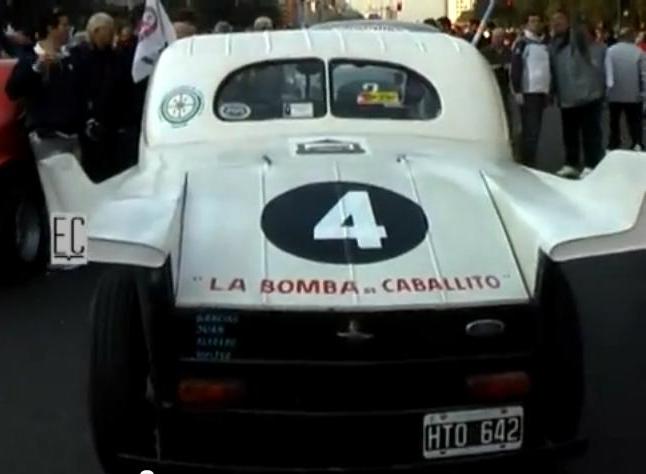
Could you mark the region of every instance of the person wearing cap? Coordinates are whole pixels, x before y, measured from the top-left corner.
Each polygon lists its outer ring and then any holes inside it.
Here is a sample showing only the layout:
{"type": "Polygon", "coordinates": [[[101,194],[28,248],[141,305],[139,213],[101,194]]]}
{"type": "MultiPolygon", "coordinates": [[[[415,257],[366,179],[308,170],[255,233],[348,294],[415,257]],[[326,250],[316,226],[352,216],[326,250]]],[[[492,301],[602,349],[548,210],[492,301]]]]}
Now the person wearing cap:
{"type": "Polygon", "coordinates": [[[642,104],[646,96],[646,55],[634,42],[635,33],[629,28],[622,28],[619,35],[619,41],[608,49],[606,60],[606,69],[610,118],[610,133],[608,149],[613,150],[619,148],[621,144],[621,116],[625,115],[631,140],[631,148],[637,151],[643,150],[642,127],[642,104]]]}

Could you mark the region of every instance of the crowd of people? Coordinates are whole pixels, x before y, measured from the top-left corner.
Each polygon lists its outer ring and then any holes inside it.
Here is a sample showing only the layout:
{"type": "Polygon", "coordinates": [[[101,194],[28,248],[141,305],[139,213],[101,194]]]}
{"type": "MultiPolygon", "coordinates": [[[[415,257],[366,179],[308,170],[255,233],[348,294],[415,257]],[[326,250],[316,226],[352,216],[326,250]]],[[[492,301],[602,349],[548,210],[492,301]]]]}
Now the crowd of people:
{"type": "MultiPolygon", "coordinates": [[[[133,80],[132,67],[136,52],[138,27],[143,15],[143,9],[134,9],[131,20],[116,19],[102,11],[91,16],[82,32],[74,34],[70,22],[70,16],[59,7],[46,11],[33,36],[10,29],[0,31],[0,50],[3,56],[17,58],[17,63],[6,85],[6,93],[13,100],[23,102],[25,112],[24,121],[35,158],[41,159],[63,152],[73,153],[91,179],[97,183],[136,163],[146,89],[146,80],[137,83],[133,80]]],[[[173,26],[178,40],[198,33],[194,12],[182,11],[175,15],[173,26]]],[[[258,17],[250,29],[263,30],[274,28],[269,17],[258,17]]],[[[220,20],[212,30],[218,34],[234,30],[229,23],[220,20]]]]}
{"type": "MultiPolygon", "coordinates": [[[[520,110],[520,136],[516,138],[519,159],[529,167],[537,166],[537,150],[542,127],[544,111],[551,104],[558,106],[561,112],[563,141],[565,148],[565,165],[556,173],[562,177],[577,178],[585,176],[599,164],[607,150],[615,150],[622,146],[621,119],[625,118],[630,138],[629,149],[643,151],[643,105],[646,98],[646,33],[636,33],[632,28],[621,28],[616,36],[606,24],[591,25],[572,20],[566,11],[557,11],[550,17],[549,26],[541,14],[529,12],[524,19],[522,30],[518,31],[492,28],[477,45],[491,65],[500,88],[509,122],[513,122],[513,104],[520,110]],[[604,143],[603,123],[606,107],[610,131],[608,141],[604,143]]],[[[457,29],[444,18],[432,23],[446,32],[471,40],[478,28],[478,21],[463,30],[457,29]]],[[[509,130],[513,137],[513,126],[509,130]]]]}
{"type": "MultiPolygon", "coordinates": [[[[481,28],[475,19],[462,28],[445,18],[424,21],[447,33],[471,41],[479,34],[478,47],[490,63],[500,88],[510,127],[510,135],[515,138],[520,159],[528,166],[535,167],[544,111],[551,103],[560,107],[566,162],[558,174],[564,177],[575,178],[589,173],[601,160],[607,150],[621,147],[621,118],[625,115],[633,149],[642,151],[642,105],[646,95],[646,34],[637,35],[629,28],[621,29],[617,39],[605,25],[589,26],[571,20],[567,13],[558,10],[552,17],[549,25],[539,13],[531,13],[526,16],[522,29],[481,28]],[[608,105],[610,137],[607,144],[603,144],[603,109],[608,105]],[[514,107],[520,108],[520,137],[514,137],[514,107]]],[[[24,101],[26,113],[25,122],[36,158],[43,158],[57,152],[73,152],[92,180],[101,181],[136,162],[146,83],[135,83],[131,75],[137,42],[138,25],[143,15],[143,9],[134,9],[131,19],[116,19],[105,13],[95,13],[89,20],[84,31],[72,35],[69,16],[62,10],[54,8],[47,12],[33,37],[12,29],[0,30],[0,50],[4,56],[18,57],[18,63],[5,89],[11,99],[24,101]]],[[[190,10],[175,14],[173,25],[177,39],[198,34],[196,16],[190,10]]],[[[272,19],[259,16],[248,29],[265,30],[274,28],[272,19]]],[[[221,20],[210,30],[216,34],[234,31],[233,25],[221,20]]]]}

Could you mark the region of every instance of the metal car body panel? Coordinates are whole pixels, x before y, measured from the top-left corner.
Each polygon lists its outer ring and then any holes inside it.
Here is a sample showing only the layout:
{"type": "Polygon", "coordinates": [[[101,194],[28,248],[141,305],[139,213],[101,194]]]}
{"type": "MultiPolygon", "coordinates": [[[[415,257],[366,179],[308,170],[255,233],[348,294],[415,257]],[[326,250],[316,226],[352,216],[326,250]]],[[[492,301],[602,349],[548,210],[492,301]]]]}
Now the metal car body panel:
{"type": "Polygon", "coordinates": [[[205,306],[352,309],[476,306],[525,302],[534,297],[540,252],[560,261],[646,249],[644,198],[646,191],[646,162],[642,153],[610,152],[596,171],[579,183],[518,166],[512,159],[503,107],[490,69],[477,50],[464,41],[437,33],[338,31],[290,31],[208,36],[178,41],[163,54],[150,84],[139,165],[101,184],[90,183],[72,156],[59,155],[38,164],[50,212],[79,212],[89,215],[90,260],[158,267],[171,256],[178,306],[205,306]],[[360,120],[334,118],[329,114],[319,119],[223,123],[212,111],[212,101],[220,84],[232,71],[255,62],[301,58],[351,58],[400,64],[423,75],[438,89],[443,113],[432,121],[360,120]],[[422,206],[431,225],[426,241],[408,253],[388,261],[368,265],[315,263],[287,254],[267,243],[258,223],[263,206],[278,194],[308,183],[342,180],[362,182],[389,189],[422,206]],[[384,279],[465,277],[471,275],[494,275],[503,282],[498,290],[401,292],[330,294],[267,295],[258,290],[261,279],[357,280],[360,287],[384,288],[384,279]],[[204,110],[180,128],[163,120],[160,110],[168,93],[184,85],[196,89],[205,98],[204,110]],[[293,152],[294,143],[310,140],[357,137],[366,142],[369,152],[359,156],[338,154],[301,157],[293,152]],[[218,291],[221,282],[244,279],[245,291],[218,291]]]}

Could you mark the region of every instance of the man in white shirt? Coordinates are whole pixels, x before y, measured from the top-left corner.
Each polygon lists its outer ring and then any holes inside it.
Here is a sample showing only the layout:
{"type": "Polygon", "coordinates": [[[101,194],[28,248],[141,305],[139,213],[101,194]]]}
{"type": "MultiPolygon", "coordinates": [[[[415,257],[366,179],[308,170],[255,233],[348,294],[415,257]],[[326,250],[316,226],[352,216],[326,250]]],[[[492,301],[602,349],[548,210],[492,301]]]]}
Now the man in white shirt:
{"type": "Polygon", "coordinates": [[[528,166],[535,166],[537,150],[542,126],[543,111],[547,105],[552,85],[549,53],[546,39],[543,33],[543,22],[541,16],[535,13],[531,13],[527,15],[524,33],[515,43],[512,50],[511,75],[512,89],[521,109],[522,131],[522,159],[524,164],[528,166]]]}

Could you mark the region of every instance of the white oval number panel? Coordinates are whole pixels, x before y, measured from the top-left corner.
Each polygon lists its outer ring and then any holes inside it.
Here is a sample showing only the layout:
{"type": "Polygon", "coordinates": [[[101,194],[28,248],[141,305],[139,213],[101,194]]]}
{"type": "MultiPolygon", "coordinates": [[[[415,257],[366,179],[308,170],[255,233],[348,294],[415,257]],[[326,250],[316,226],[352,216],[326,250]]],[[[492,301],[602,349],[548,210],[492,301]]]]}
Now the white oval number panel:
{"type": "Polygon", "coordinates": [[[162,106],[162,114],[165,120],[176,125],[185,124],[197,115],[200,111],[202,107],[203,101],[200,93],[194,89],[186,87],[184,88],[176,89],[166,96],[162,106]]]}
{"type": "Polygon", "coordinates": [[[387,260],[403,254],[417,247],[424,239],[428,231],[428,221],[421,207],[410,199],[387,189],[367,184],[350,182],[322,182],[299,187],[276,197],[266,205],[261,218],[262,229],[269,241],[285,252],[310,260],[335,264],[356,263],[372,263],[387,260]]]}

